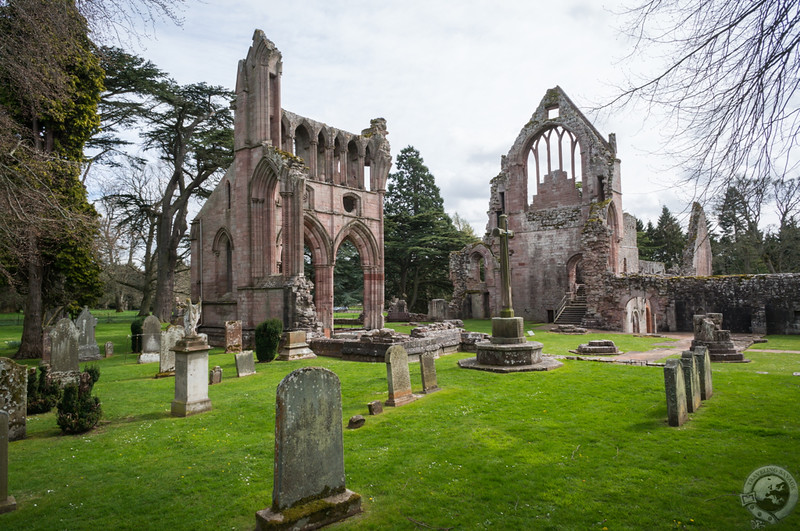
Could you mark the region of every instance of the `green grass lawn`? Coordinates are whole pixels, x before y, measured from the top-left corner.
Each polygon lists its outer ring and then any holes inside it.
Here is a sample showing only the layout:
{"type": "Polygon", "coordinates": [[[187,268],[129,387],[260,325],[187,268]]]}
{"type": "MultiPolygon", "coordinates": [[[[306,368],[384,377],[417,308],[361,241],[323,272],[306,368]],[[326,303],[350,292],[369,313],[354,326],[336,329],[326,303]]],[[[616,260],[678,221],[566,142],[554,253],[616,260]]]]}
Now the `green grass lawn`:
{"type": "MultiPolygon", "coordinates": [[[[336,372],[342,383],[344,421],[358,413],[368,417],[364,428],[344,432],[347,487],[363,495],[364,514],[331,527],[335,529],[427,529],[412,521],[436,528],[475,529],[750,529],[751,517],[737,497],[749,473],[762,465],[781,465],[800,480],[800,414],[796,405],[800,384],[800,354],[748,353],[750,364],[714,364],[714,396],[681,428],[667,427],[662,369],[570,361],[553,373],[498,374],[459,369],[456,361],[473,355],[458,352],[436,361],[440,391],[400,408],[387,408],[382,416],[367,416],[367,402],[388,397],[384,364],[355,363],[320,357],[314,360],[257,364],[258,374],[237,380],[233,355],[213,349],[208,364],[224,368],[223,382],[208,389],[214,410],[190,418],[172,418],[169,412],[174,390],[173,379],[153,379],[158,364],[138,365],[129,353],[129,328],[117,323],[99,325],[97,342],[115,341],[115,357],[98,362],[102,372],[94,391],[101,399],[105,416],[96,430],[80,436],[61,436],[52,413],[28,418],[28,439],[9,444],[9,489],[20,508],[0,517],[1,529],[253,529],[255,512],[272,503],[275,389],[283,376],[302,366],[324,366],[336,372]]],[[[534,330],[546,353],[559,354],[589,340],[590,336],[566,336],[534,330]]],[[[621,350],[641,350],[663,340],[602,333],[616,341],[621,350]]],[[[782,523],[786,529],[800,526],[800,507],[782,523]]],[[[418,365],[410,365],[414,391],[421,390],[418,365]]],[[[800,350],[800,338],[779,337],[790,350],[800,350]]],[[[465,323],[469,329],[491,326],[485,321],[465,323]]],[[[14,337],[10,327],[2,327],[0,338],[14,337]]]]}

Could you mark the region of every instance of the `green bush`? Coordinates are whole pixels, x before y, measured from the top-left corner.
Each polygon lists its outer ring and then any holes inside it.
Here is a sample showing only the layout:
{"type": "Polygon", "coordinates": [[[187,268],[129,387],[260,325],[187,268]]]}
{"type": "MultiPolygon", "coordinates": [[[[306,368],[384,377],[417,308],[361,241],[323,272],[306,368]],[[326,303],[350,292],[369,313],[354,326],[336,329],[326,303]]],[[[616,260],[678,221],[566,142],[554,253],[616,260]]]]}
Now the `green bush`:
{"type": "Polygon", "coordinates": [[[257,325],[255,332],[255,345],[256,357],[259,362],[270,362],[276,357],[283,330],[283,325],[281,320],[277,319],[269,319],[257,325]]]}
{"type": "Polygon", "coordinates": [[[132,321],[131,326],[131,353],[141,353],[142,349],[142,345],[143,323],[146,317],[138,317],[132,321]]]}
{"type": "Polygon", "coordinates": [[[90,375],[92,381],[92,385],[98,381],[100,376],[100,370],[98,364],[87,364],[83,370],[90,375]]]}
{"type": "Polygon", "coordinates": [[[51,381],[49,377],[49,365],[44,364],[39,367],[39,374],[37,379],[35,368],[29,368],[28,381],[27,414],[32,415],[49,412],[58,402],[61,394],[61,390],[59,386],[51,381]]]}
{"type": "Polygon", "coordinates": [[[79,434],[90,430],[98,424],[102,411],[99,399],[91,394],[94,383],[93,376],[90,372],[82,372],[80,379],[80,384],[69,384],[64,388],[63,395],[58,405],[57,424],[65,434],[79,434]]]}

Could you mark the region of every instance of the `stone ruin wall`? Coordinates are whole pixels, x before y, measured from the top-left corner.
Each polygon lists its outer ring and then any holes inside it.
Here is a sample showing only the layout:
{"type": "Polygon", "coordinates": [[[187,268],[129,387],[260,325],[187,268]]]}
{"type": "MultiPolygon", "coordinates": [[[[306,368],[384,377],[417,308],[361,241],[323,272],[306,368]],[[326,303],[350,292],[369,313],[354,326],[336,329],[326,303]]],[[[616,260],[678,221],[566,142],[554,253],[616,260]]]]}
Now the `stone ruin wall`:
{"type": "Polygon", "coordinates": [[[649,301],[657,323],[657,329],[664,331],[692,331],[694,314],[723,313],[724,328],[739,333],[770,334],[800,334],[800,274],[771,274],[767,275],[737,275],[706,277],[671,277],[640,275],[605,276],[601,289],[593,290],[590,306],[594,320],[586,325],[617,331],[625,318],[625,306],[632,297],[646,297],[649,301]]]}

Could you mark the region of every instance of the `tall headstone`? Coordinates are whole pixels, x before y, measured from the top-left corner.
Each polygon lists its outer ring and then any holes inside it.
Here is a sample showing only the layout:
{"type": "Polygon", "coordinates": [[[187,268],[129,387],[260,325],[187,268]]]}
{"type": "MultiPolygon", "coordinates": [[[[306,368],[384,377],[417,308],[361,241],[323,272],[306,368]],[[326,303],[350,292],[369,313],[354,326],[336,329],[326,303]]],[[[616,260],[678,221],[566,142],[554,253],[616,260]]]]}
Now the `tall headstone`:
{"type": "Polygon", "coordinates": [[[695,359],[691,351],[684,351],[680,360],[682,364],[685,383],[685,388],[687,403],[687,409],[689,413],[694,413],[701,405],[701,399],[700,380],[695,359]]]}
{"type": "Polygon", "coordinates": [[[17,508],[15,498],[8,494],[8,454],[9,432],[9,415],[4,411],[0,411],[0,514],[10,512],[17,508]]]}
{"type": "MultiPolygon", "coordinates": [[[[208,395],[208,352],[210,348],[204,335],[198,335],[196,331],[197,320],[191,316],[184,321],[184,337],[177,341],[173,349],[175,353],[175,397],[171,405],[171,412],[172,416],[184,417],[212,410],[212,405],[208,395]]],[[[197,306],[197,315],[199,320],[199,302],[197,306]]],[[[191,312],[187,311],[187,316],[191,312]]]]}
{"type": "Polygon", "coordinates": [[[225,326],[225,353],[242,352],[242,321],[238,320],[234,320],[232,321],[226,321],[225,326]]]}
{"type": "Polygon", "coordinates": [[[678,427],[684,424],[688,419],[687,405],[685,387],[685,381],[681,361],[677,359],[668,359],[665,365],[664,370],[665,389],[668,415],[668,422],[670,426],[678,427]]]}
{"type": "Polygon", "coordinates": [[[387,372],[388,390],[388,399],[384,404],[391,407],[400,406],[413,401],[417,398],[412,393],[407,351],[400,345],[394,345],[388,348],[385,355],[385,360],[387,372]]]}
{"type": "Polygon", "coordinates": [[[277,389],[276,404],[273,494],[271,507],[256,512],[256,529],[315,529],[361,512],[361,496],[346,488],[344,464],[341,389],[338,377],[330,370],[317,367],[307,367],[293,371],[282,380],[277,389]]]}
{"type": "Polygon", "coordinates": [[[51,377],[63,386],[69,383],[78,383],[80,373],[78,351],[79,331],[73,322],[68,318],[62,318],[50,332],[51,346],[51,377]]]}
{"type": "Polygon", "coordinates": [[[254,374],[256,373],[253,351],[249,350],[238,353],[235,353],[235,361],[237,372],[237,377],[241,377],[254,374]]]}
{"type": "Polygon", "coordinates": [[[105,349],[104,353],[106,359],[113,356],[113,352],[114,346],[113,342],[109,341],[105,343],[105,349]]]}
{"type": "Polygon", "coordinates": [[[9,424],[8,435],[10,441],[22,439],[26,436],[27,404],[27,367],[17,363],[8,358],[0,358],[0,405],[0,411],[5,411],[8,415],[9,424]]]}
{"type": "Polygon", "coordinates": [[[175,371],[175,355],[173,349],[178,341],[184,337],[184,327],[172,325],[167,328],[167,330],[161,331],[159,366],[159,373],[170,373],[175,371]]]}
{"type": "Polygon", "coordinates": [[[222,379],[223,369],[219,366],[215,366],[209,373],[209,385],[215,385],[221,383],[222,379]]]}
{"type": "Polygon", "coordinates": [[[712,371],[710,358],[707,347],[703,346],[697,346],[692,351],[696,362],[700,382],[701,400],[708,400],[713,394],[712,371]]]}
{"type": "Polygon", "coordinates": [[[439,389],[437,381],[434,354],[431,350],[423,353],[420,357],[421,378],[422,382],[423,392],[427,394],[440,390],[439,389]]]}
{"type": "Polygon", "coordinates": [[[150,363],[159,361],[161,348],[160,346],[161,338],[161,323],[157,316],[150,315],[144,320],[142,328],[142,352],[139,356],[138,363],[150,363]]]}
{"type": "Polygon", "coordinates": [[[101,358],[100,350],[95,337],[95,330],[98,320],[90,312],[87,306],[85,307],[76,320],[75,324],[79,332],[78,353],[79,357],[79,361],[84,361],[97,360],[101,358]]]}

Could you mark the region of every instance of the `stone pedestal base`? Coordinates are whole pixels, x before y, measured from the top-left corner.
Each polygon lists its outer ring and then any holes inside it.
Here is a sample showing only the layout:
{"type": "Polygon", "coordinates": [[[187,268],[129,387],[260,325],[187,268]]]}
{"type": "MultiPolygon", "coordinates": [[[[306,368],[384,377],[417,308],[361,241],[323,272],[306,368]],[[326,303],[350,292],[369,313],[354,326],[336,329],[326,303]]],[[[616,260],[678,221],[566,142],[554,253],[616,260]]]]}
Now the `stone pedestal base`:
{"type": "Polygon", "coordinates": [[[346,489],[345,491],[328,497],[309,501],[303,504],[280,511],[275,511],[269,508],[256,512],[256,531],[275,530],[310,530],[319,528],[355,515],[361,512],[361,495],[346,489]]]}
{"type": "Polygon", "coordinates": [[[173,349],[175,353],[175,398],[171,405],[171,412],[172,416],[184,417],[212,410],[211,402],[208,397],[208,353],[210,346],[200,337],[188,337],[178,341],[173,349]]]}
{"type": "Polygon", "coordinates": [[[286,333],[280,349],[278,353],[277,360],[282,361],[288,361],[300,359],[304,359],[317,358],[306,342],[306,332],[301,330],[299,331],[291,331],[286,333]]]}
{"type": "Polygon", "coordinates": [[[4,500],[0,502],[0,514],[11,512],[17,509],[17,505],[14,496],[9,496],[4,500]]]}
{"type": "Polygon", "coordinates": [[[137,362],[140,364],[159,362],[160,360],[160,353],[143,353],[139,354],[137,362]]]}
{"type": "Polygon", "coordinates": [[[696,347],[704,347],[708,348],[709,355],[711,362],[746,363],[751,361],[744,358],[743,352],[736,350],[732,341],[708,342],[710,341],[693,340],[691,346],[692,350],[696,347]]]}
{"type": "Polygon", "coordinates": [[[420,398],[420,395],[410,394],[398,397],[390,398],[383,403],[388,407],[396,407],[401,406],[414,401],[420,398]]]}
{"type": "Polygon", "coordinates": [[[538,371],[547,371],[563,366],[564,364],[550,357],[540,354],[543,346],[540,342],[529,342],[514,344],[496,344],[493,337],[492,342],[477,343],[477,357],[459,361],[459,366],[463,368],[474,369],[500,373],[538,371]]]}

